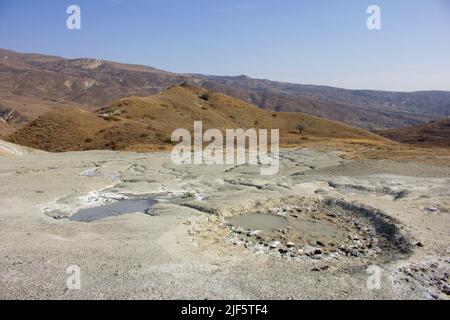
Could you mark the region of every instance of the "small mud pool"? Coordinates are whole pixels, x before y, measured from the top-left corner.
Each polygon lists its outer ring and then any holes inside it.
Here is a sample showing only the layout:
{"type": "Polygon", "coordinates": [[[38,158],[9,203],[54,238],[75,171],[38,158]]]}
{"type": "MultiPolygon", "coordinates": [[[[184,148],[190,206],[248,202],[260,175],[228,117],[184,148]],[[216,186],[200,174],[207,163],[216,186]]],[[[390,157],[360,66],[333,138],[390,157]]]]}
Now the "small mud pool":
{"type": "Polygon", "coordinates": [[[239,228],[247,230],[259,230],[268,235],[272,234],[277,230],[282,230],[289,226],[289,228],[294,236],[312,242],[318,241],[319,240],[325,242],[336,242],[343,241],[348,238],[348,233],[337,225],[327,221],[321,220],[312,220],[307,218],[301,217],[288,221],[285,217],[268,214],[252,213],[248,213],[228,218],[227,222],[239,228]]]}
{"type": "Polygon", "coordinates": [[[338,242],[343,241],[348,238],[348,233],[334,223],[326,221],[321,220],[317,221],[308,219],[306,218],[301,217],[292,220],[292,226],[293,232],[301,238],[314,242],[314,241],[331,242],[335,243],[338,242]]]}
{"type": "Polygon", "coordinates": [[[265,214],[251,213],[235,216],[231,217],[227,219],[228,222],[236,226],[244,229],[257,230],[261,230],[262,232],[269,233],[276,229],[285,229],[287,222],[285,218],[280,216],[271,215],[265,214]]]}
{"type": "Polygon", "coordinates": [[[102,219],[107,217],[111,217],[118,216],[123,214],[134,213],[140,212],[145,213],[151,212],[153,206],[157,201],[149,197],[148,199],[127,199],[121,200],[101,206],[84,209],[78,211],[69,217],[69,220],[73,221],[82,222],[90,222],[102,219]]]}
{"type": "Polygon", "coordinates": [[[375,259],[388,261],[406,256],[410,253],[410,242],[406,234],[402,234],[399,222],[377,209],[367,206],[350,203],[337,199],[319,199],[301,198],[292,199],[290,203],[286,201],[279,207],[262,207],[256,208],[258,213],[253,212],[227,218],[223,225],[229,229],[227,240],[234,245],[240,244],[256,253],[276,254],[295,259],[311,258],[315,260],[326,259],[334,260],[339,259],[375,259]]]}

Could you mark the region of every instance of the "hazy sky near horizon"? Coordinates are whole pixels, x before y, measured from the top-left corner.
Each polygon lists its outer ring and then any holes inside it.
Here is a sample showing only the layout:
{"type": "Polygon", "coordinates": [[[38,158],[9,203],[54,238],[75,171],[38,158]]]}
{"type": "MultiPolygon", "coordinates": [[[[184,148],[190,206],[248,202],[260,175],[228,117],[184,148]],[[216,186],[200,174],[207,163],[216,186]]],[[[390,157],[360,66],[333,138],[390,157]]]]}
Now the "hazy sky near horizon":
{"type": "Polygon", "coordinates": [[[346,88],[406,91],[415,90],[450,90],[450,0],[308,0],[41,0],[0,0],[0,47],[23,52],[33,52],[63,56],[67,58],[91,57],[123,62],[147,65],[174,72],[222,75],[248,75],[252,77],[299,83],[337,86],[346,88]],[[382,30],[371,31],[366,28],[367,7],[372,4],[380,5],[382,30]],[[75,4],[81,7],[81,30],[66,29],[67,6],[75,4]]]}

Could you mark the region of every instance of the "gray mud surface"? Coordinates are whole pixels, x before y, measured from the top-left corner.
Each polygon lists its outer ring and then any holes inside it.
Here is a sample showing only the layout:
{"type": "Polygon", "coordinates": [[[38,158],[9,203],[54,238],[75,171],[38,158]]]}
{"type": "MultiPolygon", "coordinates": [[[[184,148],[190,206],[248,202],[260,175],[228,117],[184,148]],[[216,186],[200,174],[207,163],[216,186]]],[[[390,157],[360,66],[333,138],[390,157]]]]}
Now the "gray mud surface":
{"type": "Polygon", "coordinates": [[[98,151],[27,155],[14,158],[0,158],[0,298],[117,299],[225,299],[411,299],[448,299],[450,255],[450,168],[417,163],[380,160],[352,161],[343,159],[339,152],[321,152],[309,149],[280,151],[280,172],[274,176],[260,176],[258,167],[248,165],[228,166],[173,165],[168,153],[145,154],[98,151]],[[81,271],[81,290],[69,290],[67,267],[76,265],[81,271]],[[370,265],[381,269],[381,285],[378,290],[367,287],[370,265]],[[266,220],[255,221],[255,216],[242,218],[249,214],[265,215],[266,220]],[[99,213],[101,219],[90,219],[99,213]]]}

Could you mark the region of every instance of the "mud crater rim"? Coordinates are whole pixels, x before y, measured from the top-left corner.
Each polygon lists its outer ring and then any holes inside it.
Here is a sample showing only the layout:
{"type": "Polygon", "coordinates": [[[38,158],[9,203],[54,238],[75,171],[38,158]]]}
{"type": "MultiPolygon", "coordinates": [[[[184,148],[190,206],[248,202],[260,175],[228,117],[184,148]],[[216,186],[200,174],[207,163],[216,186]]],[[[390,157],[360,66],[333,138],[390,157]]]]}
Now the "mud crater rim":
{"type": "Polygon", "coordinates": [[[379,259],[387,261],[400,259],[407,256],[411,253],[411,242],[408,237],[401,229],[403,228],[399,222],[385,213],[375,208],[360,204],[347,202],[341,199],[327,198],[323,199],[301,198],[280,205],[274,208],[260,208],[250,212],[243,212],[224,219],[223,226],[229,229],[228,241],[235,245],[242,245],[258,253],[278,254],[291,258],[297,258],[306,256],[315,259],[321,259],[325,258],[338,259],[342,257],[349,258],[360,258],[379,259]],[[278,221],[279,224],[272,227],[256,222],[253,227],[248,221],[248,217],[255,219],[259,217],[269,221],[278,221]]]}

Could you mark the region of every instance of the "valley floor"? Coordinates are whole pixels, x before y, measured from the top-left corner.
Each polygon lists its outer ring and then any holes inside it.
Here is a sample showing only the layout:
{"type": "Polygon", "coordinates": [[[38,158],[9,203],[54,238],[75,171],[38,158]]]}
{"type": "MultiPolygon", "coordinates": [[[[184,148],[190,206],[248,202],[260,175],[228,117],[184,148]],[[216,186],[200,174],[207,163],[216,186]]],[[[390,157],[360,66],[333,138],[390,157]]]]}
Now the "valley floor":
{"type": "MultiPolygon", "coordinates": [[[[280,173],[275,176],[259,176],[259,168],[251,166],[177,166],[171,163],[169,153],[141,153],[96,151],[29,155],[0,159],[0,298],[5,299],[103,299],[337,299],[447,299],[449,294],[450,252],[450,168],[409,161],[371,160],[349,160],[336,151],[322,151],[285,149],[280,154],[280,173]],[[282,213],[287,204],[330,198],[380,210],[393,220],[412,248],[408,254],[382,259],[377,256],[329,258],[324,256],[290,258],[284,254],[255,250],[247,242],[238,240],[224,221],[225,217],[254,210],[260,205],[282,213]],[[95,206],[120,198],[151,194],[159,200],[153,209],[154,215],[133,213],[86,223],[66,219],[79,209],[95,206]],[[67,289],[67,267],[77,265],[81,272],[81,290],[67,289]],[[372,264],[382,268],[380,289],[369,289],[367,269],[372,264]]],[[[375,210],[364,211],[376,215],[375,210]]]]}

